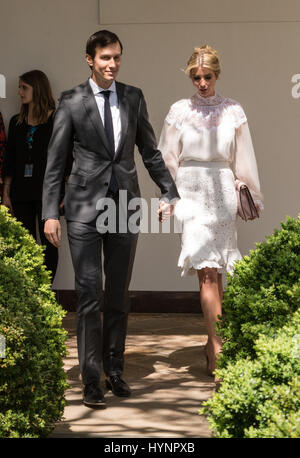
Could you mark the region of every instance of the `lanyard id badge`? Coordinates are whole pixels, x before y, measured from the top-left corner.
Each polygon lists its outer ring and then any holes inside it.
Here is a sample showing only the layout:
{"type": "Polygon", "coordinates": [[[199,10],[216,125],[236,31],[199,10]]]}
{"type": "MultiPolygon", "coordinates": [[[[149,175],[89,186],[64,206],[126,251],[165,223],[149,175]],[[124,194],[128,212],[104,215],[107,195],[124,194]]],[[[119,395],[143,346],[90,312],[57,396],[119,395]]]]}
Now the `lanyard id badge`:
{"type": "Polygon", "coordinates": [[[25,164],[24,174],[24,178],[31,178],[33,175],[33,170],[32,151],[34,136],[34,134],[37,128],[37,126],[28,126],[27,137],[26,143],[27,143],[28,148],[27,161],[25,164]]]}
{"type": "Polygon", "coordinates": [[[33,166],[32,162],[31,164],[26,163],[25,165],[24,174],[24,178],[31,178],[33,175],[33,166]]]}

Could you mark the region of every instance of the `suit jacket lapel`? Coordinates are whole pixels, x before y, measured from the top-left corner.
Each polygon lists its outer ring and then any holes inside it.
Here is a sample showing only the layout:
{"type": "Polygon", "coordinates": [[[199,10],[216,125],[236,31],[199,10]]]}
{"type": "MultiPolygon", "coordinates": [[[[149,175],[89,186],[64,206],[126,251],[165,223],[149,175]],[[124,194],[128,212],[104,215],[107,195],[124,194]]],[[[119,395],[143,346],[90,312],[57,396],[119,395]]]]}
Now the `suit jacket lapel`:
{"type": "Polygon", "coordinates": [[[121,133],[120,140],[115,156],[115,158],[119,155],[122,149],[124,141],[126,137],[128,128],[128,122],[129,110],[128,101],[126,97],[126,87],[124,84],[116,82],[116,87],[118,99],[120,113],[121,127],[121,133]]]}
{"type": "Polygon", "coordinates": [[[95,130],[101,141],[104,145],[107,151],[109,157],[111,157],[110,149],[104,128],[103,124],[98,108],[93,91],[92,90],[89,83],[88,79],[82,86],[83,91],[82,96],[83,102],[86,109],[88,115],[95,130]]]}

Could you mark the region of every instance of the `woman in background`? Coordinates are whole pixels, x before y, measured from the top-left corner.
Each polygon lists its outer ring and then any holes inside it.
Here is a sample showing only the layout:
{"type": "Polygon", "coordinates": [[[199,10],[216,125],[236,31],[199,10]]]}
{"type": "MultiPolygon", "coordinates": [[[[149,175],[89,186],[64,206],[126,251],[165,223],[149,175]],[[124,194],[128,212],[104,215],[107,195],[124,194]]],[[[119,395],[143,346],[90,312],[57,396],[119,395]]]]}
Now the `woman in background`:
{"type": "Polygon", "coordinates": [[[208,371],[213,376],[216,366],[217,355],[221,350],[221,339],[216,333],[216,323],[222,312],[222,300],[223,294],[222,273],[233,271],[234,262],[242,258],[237,246],[236,222],[237,216],[237,202],[235,186],[235,179],[239,179],[248,185],[258,211],[263,207],[256,161],[246,116],[240,104],[232,99],[216,94],[215,86],[220,74],[220,65],[217,51],[206,45],[195,49],[188,62],[186,72],[197,91],[191,98],[180,100],[172,105],[164,123],[159,144],[164,160],[176,183],[181,199],[175,205],[175,216],[182,226],[181,243],[181,251],[178,264],[182,270],[182,276],[197,273],[200,287],[200,299],[208,334],[208,340],[205,349],[208,371]]]}
{"type": "Polygon", "coordinates": [[[2,198],[2,186],[3,182],[2,177],[2,172],[3,158],[6,140],[4,123],[3,122],[2,114],[0,111],[0,195],[2,198]]]}
{"type": "Polygon", "coordinates": [[[46,246],[45,255],[45,264],[50,271],[54,280],[58,262],[58,249],[49,243],[44,234],[44,224],[41,218],[42,210],[42,188],[47,159],[47,151],[53,128],[53,116],[55,105],[49,81],[46,75],[41,70],[32,70],[21,75],[19,81],[19,95],[21,99],[21,109],[19,114],[13,116],[10,121],[8,135],[7,146],[5,151],[3,169],[3,204],[7,206],[12,214],[26,227],[35,239],[37,239],[36,226],[36,217],[38,222],[39,236],[42,244],[46,246]]]}

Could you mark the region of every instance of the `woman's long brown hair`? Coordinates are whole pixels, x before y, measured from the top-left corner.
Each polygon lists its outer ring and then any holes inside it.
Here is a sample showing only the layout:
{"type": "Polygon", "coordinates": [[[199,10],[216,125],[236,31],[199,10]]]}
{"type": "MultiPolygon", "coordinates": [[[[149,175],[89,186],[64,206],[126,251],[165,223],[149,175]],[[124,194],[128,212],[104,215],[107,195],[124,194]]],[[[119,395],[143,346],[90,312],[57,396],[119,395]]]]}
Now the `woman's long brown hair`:
{"type": "MultiPolygon", "coordinates": [[[[20,81],[21,81],[33,87],[33,117],[39,124],[47,122],[48,118],[48,112],[55,109],[55,102],[52,93],[51,87],[48,78],[45,73],[39,70],[33,70],[23,74],[19,77],[20,81]]],[[[27,119],[28,115],[28,104],[22,104],[20,112],[18,119],[18,124],[20,124],[27,119]]]]}

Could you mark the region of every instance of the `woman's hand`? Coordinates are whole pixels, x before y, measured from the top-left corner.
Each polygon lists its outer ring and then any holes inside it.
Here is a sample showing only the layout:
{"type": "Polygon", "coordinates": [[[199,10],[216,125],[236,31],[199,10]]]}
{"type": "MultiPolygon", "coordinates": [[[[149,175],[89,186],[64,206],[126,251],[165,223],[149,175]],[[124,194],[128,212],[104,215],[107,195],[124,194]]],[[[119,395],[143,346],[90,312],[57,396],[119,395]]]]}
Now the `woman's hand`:
{"type": "Polygon", "coordinates": [[[159,219],[161,222],[165,220],[171,216],[173,212],[174,206],[164,201],[161,201],[160,203],[157,211],[159,219]]]}

